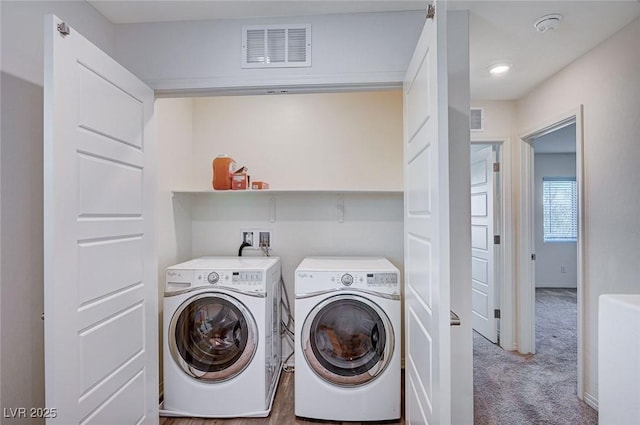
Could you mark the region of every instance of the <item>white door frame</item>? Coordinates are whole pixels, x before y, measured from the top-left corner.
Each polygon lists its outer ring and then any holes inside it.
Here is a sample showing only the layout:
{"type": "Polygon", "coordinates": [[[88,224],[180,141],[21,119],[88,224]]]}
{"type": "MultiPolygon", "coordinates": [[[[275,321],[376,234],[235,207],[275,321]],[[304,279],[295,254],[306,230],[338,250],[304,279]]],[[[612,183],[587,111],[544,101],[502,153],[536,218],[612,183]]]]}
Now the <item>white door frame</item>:
{"type": "Polygon", "coordinates": [[[585,244],[584,221],[584,165],[583,134],[584,122],[582,104],[564,113],[546,120],[519,136],[520,144],[520,224],[517,231],[519,241],[518,266],[518,284],[517,317],[518,351],[522,353],[535,353],[535,265],[531,257],[535,252],[534,217],[534,170],[533,166],[534,152],[531,139],[551,132],[575,122],[576,126],[576,177],[578,200],[577,276],[577,393],[580,400],[585,398],[583,381],[584,365],[584,326],[583,322],[584,300],[584,256],[585,244]]]}
{"type": "Polygon", "coordinates": [[[500,164],[500,212],[501,218],[499,227],[495,229],[501,236],[501,246],[496,257],[498,264],[498,274],[500,278],[500,289],[499,293],[500,303],[500,315],[499,346],[506,350],[513,351],[518,349],[514,336],[516,321],[515,313],[516,299],[515,275],[514,274],[516,258],[513,242],[514,238],[512,198],[512,191],[509,183],[512,179],[511,162],[511,144],[509,137],[494,139],[471,139],[471,144],[482,144],[499,145],[500,153],[498,160],[500,164]]]}

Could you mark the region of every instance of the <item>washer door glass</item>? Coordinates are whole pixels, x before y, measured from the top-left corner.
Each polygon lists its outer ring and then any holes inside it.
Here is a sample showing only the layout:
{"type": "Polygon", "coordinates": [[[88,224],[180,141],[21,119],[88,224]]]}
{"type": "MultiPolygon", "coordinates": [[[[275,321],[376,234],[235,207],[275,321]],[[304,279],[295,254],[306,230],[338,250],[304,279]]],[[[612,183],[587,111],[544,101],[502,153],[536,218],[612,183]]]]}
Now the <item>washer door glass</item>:
{"type": "Polygon", "coordinates": [[[238,300],[225,294],[215,293],[199,294],[186,301],[179,307],[171,321],[169,334],[172,356],[185,372],[196,379],[206,381],[221,381],[229,379],[243,371],[254,356],[257,346],[257,328],[253,318],[245,306],[238,300]]]}
{"type": "Polygon", "coordinates": [[[316,306],[306,318],[302,333],[302,348],[307,362],[317,375],[331,383],[347,386],[361,385],[375,379],[387,366],[393,353],[394,343],[393,329],[387,316],[376,304],[365,298],[354,295],[340,295],[328,299],[316,306]]]}

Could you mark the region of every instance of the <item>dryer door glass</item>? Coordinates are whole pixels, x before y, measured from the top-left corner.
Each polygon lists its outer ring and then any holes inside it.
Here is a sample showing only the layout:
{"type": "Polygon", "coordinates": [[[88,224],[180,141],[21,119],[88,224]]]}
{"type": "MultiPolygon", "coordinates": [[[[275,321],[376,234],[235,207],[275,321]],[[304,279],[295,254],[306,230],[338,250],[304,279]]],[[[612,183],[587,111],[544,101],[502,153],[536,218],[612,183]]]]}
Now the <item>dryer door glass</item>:
{"type": "Polygon", "coordinates": [[[385,313],[374,303],[362,297],[350,295],[343,295],[327,299],[313,310],[307,318],[303,331],[303,350],[308,363],[319,376],[330,382],[342,385],[360,385],[375,379],[384,369],[390,360],[394,343],[392,327],[385,313]]]}
{"type": "Polygon", "coordinates": [[[244,370],[251,360],[257,347],[256,337],[257,333],[255,322],[245,306],[234,298],[223,294],[204,294],[189,299],[179,308],[171,322],[170,331],[172,354],[174,358],[186,373],[199,380],[210,381],[221,381],[229,379],[244,370]]]}

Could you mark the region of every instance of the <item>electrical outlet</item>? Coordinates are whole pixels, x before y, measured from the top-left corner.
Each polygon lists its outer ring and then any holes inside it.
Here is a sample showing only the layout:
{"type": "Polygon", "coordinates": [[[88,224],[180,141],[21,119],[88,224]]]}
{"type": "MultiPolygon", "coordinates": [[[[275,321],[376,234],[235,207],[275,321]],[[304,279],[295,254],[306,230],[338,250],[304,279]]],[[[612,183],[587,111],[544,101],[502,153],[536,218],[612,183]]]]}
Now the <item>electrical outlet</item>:
{"type": "Polygon", "coordinates": [[[241,229],[240,232],[241,239],[241,243],[246,243],[250,245],[245,248],[251,249],[272,248],[272,231],[269,229],[241,229]]]}
{"type": "Polygon", "coordinates": [[[260,248],[267,247],[265,248],[270,248],[271,244],[271,231],[267,230],[262,230],[258,231],[258,243],[260,248]]]}
{"type": "Polygon", "coordinates": [[[242,239],[241,243],[247,243],[251,246],[253,246],[254,236],[254,232],[250,230],[243,230],[242,232],[241,230],[242,239]]]}
{"type": "Polygon", "coordinates": [[[566,266],[562,265],[561,268],[561,273],[566,273],[566,266]]]}

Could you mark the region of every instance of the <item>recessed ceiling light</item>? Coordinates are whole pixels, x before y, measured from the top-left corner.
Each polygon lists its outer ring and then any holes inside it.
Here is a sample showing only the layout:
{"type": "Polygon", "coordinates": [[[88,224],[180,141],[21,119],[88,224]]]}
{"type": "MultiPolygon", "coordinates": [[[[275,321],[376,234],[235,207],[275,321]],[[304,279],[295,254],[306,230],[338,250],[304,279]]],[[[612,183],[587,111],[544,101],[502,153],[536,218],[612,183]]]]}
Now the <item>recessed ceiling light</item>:
{"type": "Polygon", "coordinates": [[[541,17],[534,22],[534,26],[538,32],[544,33],[548,31],[554,31],[558,28],[559,24],[562,19],[562,15],[558,14],[552,14],[546,15],[541,17]]]}
{"type": "Polygon", "coordinates": [[[511,65],[504,63],[499,63],[501,64],[496,64],[491,66],[489,70],[489,72],[493,75],[502,75],[506,73],[511,69],[511,65]]]}

